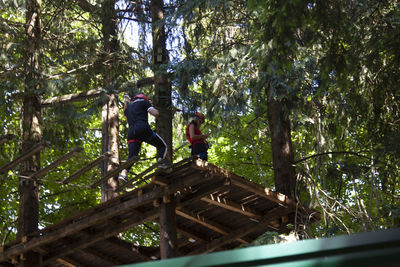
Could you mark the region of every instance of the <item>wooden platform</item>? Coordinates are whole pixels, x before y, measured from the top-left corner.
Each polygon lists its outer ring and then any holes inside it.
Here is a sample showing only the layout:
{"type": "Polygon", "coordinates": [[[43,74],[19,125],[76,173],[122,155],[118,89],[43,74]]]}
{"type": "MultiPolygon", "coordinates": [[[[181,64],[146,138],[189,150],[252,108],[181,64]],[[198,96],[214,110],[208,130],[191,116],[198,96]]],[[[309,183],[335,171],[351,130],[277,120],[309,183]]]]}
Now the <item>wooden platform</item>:
{"type": "Polygon", "coordinates": [[[12,262],[19,261],[28,250],[41,253],[44,266],[113,266],[159,259],[159,248],[138,248],[116,237],[119,233],[148,221],[158,221],[161,201],[176,201],[176,215],[180,255],[190,255],[230,249],[249,243],[266,231],[287,232],[286,224],[302,223],[306,224],[320,217],[319,213],[304,208],[292,200],[281,194],[273,192],[219,167],[197,159],[191,159],[174,165],[171,173],[166,175],[153,174],[147,177],[149,184],[129,192],[125,192],[118,197],[55,224],[35,233],[19,242],[9,243],[0,249],[0,266],[12,266],[12,262]]]}

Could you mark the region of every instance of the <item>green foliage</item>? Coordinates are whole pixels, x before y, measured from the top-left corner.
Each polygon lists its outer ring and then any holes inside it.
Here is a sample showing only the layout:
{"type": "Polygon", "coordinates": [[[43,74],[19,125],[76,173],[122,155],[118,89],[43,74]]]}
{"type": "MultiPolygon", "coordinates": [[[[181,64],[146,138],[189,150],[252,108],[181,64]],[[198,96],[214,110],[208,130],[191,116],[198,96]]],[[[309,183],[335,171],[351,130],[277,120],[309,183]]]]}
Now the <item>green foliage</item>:
{"type": "MultiPolygon", "coordinates": [[[[173,123],[173,139],[175,152],[173,157],[177,161],[190,155],[184,129],[193,111],[202,111],[207,117],[202,132],[211,132],[209,158],[212,163],[230,170],[261,185],[274,188],[265,84],[269,85],[274,99],[281,101],[290,120],[298,181],[298,196],[302,203],[323,212],[323,220],[302,232],[303,237],[325,236],[400,226],[399,214],[400,104],[400,63],[398,50],[400,46],[399,5],[397,1],[302,1],[255,0],[243,1],[197,0],[169,1],[164,24],[169,34],[170,63],[163,67],[172,74],[173,104],[183,112],[175,112],[173,123]]],[[[131,47],[123,41],[124,23],[119,26],[119,48],[112,62],[108,60],[103,46],[102,13],[87,13],[74,1],[44,1],[42,7],[42,41],[40,45],[41,87],[42,99],[96,89],[102,90],[102,95],[96,99],[42,108],[43,139],[51,141],[52,146],[41,153],[42,167],[47,165],[77,146],[82,146],[86,151],[47,174],[41,181],[40,227],[44,227],[99,203],[99,190],[81,190],[99,177],[99,168],[87,173],[68,186],[60,186],[61,181],[101,154],[101,111],[105,94],[120,91],[137,94],[130,81],[150,76],[151,63],[150,16],[148,11],[149,1],[124,1],[128,11],[117,13],[119,18],[130,16],[145,22],[138,23],[139,46],[131,47]],[[105,76],[113,78],[104,86],[105,76]]],[[[14,134],[16,138],[0,147],[0,166],[18,157],[21,146],[22,94],[26,87],[24,76],[25,22],[25,1],[3,1],[0,10],[0,80],[3,87],[0,91],[1,135],[14,134]]],[[[16,233],[19,169],[0,175],[0,220],[0,238],[3,243],[14,240],[16,233]]],[[[123,234],[125,238],[147,245],[158,245],[157,225],[144,225],[123,234]]],[[[120,158],[127,159],[126,120],[120,119],[120,158]]],[[[140,157],[153,158],[156,151],[144,145],[140,157]]],[[[155,161],[151,159],[133,167],[132,172],[138,173],[155,161]]],[[[142,91],[152,97],[152,87],[145,87],[142,91]]],[[[266,233],[262,240],[276,238],[274,234],[266,233]]],[[[91,1],[98,8],[103,1],[91,1]]]]}

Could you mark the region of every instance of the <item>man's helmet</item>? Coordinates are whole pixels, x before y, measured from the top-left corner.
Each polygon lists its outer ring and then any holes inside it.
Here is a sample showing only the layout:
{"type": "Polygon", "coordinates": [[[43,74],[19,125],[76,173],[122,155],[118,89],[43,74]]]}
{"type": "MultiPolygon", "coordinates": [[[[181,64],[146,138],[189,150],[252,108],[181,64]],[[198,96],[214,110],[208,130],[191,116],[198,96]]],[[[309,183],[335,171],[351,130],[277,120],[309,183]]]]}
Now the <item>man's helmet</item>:
{"type": "Polygon", "coordinates": [[[138,94],[132,99],[135,100],[139,98],[144,99],[148,101],[149,101],[149,98],[145,95],[141,93],[139,94],[138,94]]]}
{"type": "Polygon", "coordinates": [[[203,124],[205,121],[205,117],[202,113],[198,112],[195,112],[194,115],[194,117],[198,118],[203,124]]]}

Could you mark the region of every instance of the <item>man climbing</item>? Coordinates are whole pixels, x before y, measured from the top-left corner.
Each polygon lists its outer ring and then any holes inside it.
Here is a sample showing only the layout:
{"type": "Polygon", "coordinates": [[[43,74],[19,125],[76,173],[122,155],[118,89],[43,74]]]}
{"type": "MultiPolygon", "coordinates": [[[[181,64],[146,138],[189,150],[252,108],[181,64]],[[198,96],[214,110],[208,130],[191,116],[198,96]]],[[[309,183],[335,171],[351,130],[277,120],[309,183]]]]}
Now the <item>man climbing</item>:
{"type": "MultiPolygon", "coordinates": [[[[128,136],[128,145],[129,153],[128,160],[134,159],[138,160],[142,142],[145,142],[157,148],[157,159],[160,168],[164,168],[168,167],[163,163],[167,152],[167,148],[166,144],[162,138],[152,130],[148,122],[148,113],[155,117],[158,117],[160,111],[153,107],[146,95],[142,94],[138,94],[132,99],[125,95],[124,114],[126,117],[129,125],[128,136]]],[[[118,177],[121,182],[127,182],[127,174],[132,165],[125,169],[124,169],[118,177]]]]}
{"type": "Polygon", "coordinates": [[[208,143],[206,140],[209,136],[209,134],[204,134],[200,131],[200,127],[205,121],[205,117],[202,113],[196,112],[193,114],[193,118],[191,118],[190,122],[187,126],[186,131],[186,136],[191,145],[191,155],[197,155],[202,159],[206,161],[208,160],[208,152],[207,152],[209,147],[208,143]]]}

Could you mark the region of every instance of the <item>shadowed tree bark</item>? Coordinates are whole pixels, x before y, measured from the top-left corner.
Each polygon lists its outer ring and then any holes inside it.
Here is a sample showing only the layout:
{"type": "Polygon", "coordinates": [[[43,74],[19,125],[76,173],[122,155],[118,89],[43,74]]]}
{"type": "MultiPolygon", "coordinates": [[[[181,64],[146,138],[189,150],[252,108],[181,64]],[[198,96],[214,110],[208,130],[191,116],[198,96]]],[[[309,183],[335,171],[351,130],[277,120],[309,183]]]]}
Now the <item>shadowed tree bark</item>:
{"type": "MultiPolygon", "coordinates": [[[[103,64],[105,65],[104,78],[104,88],[112,87],[112,82],[115,80],[116,54],[119,48],[117,36],[117,22],[115,8],[115,0],[106,0],[103,2],[102,15],[102,28],[104,52],[103,64]]],[[[118,97],[115,93],[108,96],[108,102],[103,106],[102,113],[102,153],[109,151],[112,153],[109,161],[104,163],[102,169],[102,176],[116,168],[119,163],[119,149],[118,151],[119,142],[118,130],[119,124],[119,116],[118,97]]],[[[102,184],[101,201],[104,202],[118,195],[118,193],[114,191],[118,186],[118,182],[116,178],[112,177],[106,183],[102,184]]]]}
{"type": "MultiPolygon", "coordinates": [[[[39,60],[41,36],[41,0],[31,0],[27,2],[26,22],[25,26],[26,34],[25,59],[25,92],[23,102],[23,119],[22,124],[23,130],[22,155],[30,150],[33,146],[41,141],[42,129],[42,125],[40,97],[40,64],[39,60]]],[[[30,179],[20,178],[20,184],[19,188],[20,196],[20,204],[18,222],[18,239],[24,238],[29,234],[38,230],[39,212],[39,183],[36,178],[30,179]]],[[[22,165],[21,176],[30,176],[40,169],[40,151],[26,160],[22,165]]],[[[18,266],[40,266],[40,254],[36,253],[32,251],[25,254],[19,262],[18,266]]]]}
{"type": "Polygon", "coordinates": [[[295,171],[293,163],[294,160],[291,137],[291,126],[288,111],[284,109],[284,97],[281,101],[273,98],[269,84],[265,88],[266,96],[267,94],[269,127],[270,131],[272,151],[274,176],[275,186],[275,190],[296,200],[295,195],[296,184],[295,171]]]}
{"type": "MultiPolygon", "coordinates": [[[[157,133],[163,138],[167,145],[167,160],[172,163],[172,120],[171,83],[169,82],[165,67],[168,62],[168,53],[166,47],[166,36],[163,23],[164,15],[164,4],[163,0],[151,0],[152,25],[153,41],[153,67],[155,92],[154,103],[156,107],[160,111],[160,115],[156,120],[156,125],[157,133]]],[[[160,222],[160,246],[161,258],[164,259],[177,256],[177,239],[176,222],[175,205],[172,195],[171,200],[162,202],[160,207],[161,211],[160,222]]]]}

